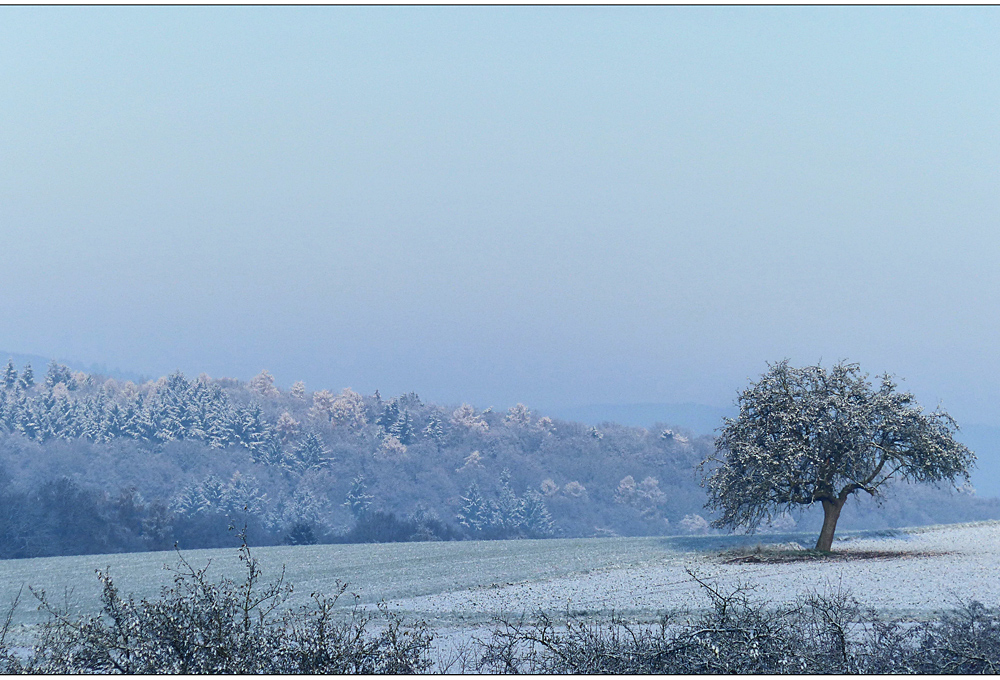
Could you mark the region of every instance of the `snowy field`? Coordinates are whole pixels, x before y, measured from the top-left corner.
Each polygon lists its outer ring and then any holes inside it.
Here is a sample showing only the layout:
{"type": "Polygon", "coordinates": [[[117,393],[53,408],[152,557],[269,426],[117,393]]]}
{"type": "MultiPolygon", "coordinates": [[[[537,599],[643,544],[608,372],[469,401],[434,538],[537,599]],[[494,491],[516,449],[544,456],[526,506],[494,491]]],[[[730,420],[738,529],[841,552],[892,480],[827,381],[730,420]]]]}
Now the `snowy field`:
{"type": "MultiPolygon", "coordinates": [[[[384,599],[392,609],[429,622],[449,639],[488,623],[492,616],[544,610],[554,615],[601,615],[614,611],[648,621],[665,609],[700,610],[708,603],[685,569],[725,586],[741,582],[756,586],[758,596],[774,603],[795,598],[798,594],[847,586],[864,602],[890,614],[921,618],[968,597],[990,604],[1000,604],[1000,521],[902,530],[883,534],[845,533],[834,545],[842,553],[893,552],[898,556],[859,559],[746,564],[727,563],[727,550],[759,543],[811,545],[814,535],[576,539],[257,548],[266,579],[276,578],[284,564],[286,579],[296,587],[292,604],[306,601],[313,591],[333,592],[337,578],[348,583],[367,605],[384,599]]],[[[172,576],[165,566],[177,564],[176,553],[151,553],[0,561],[0,603],[7,604],[23,584],[44,588],[55,602],[66,602],[79,611],[97,611],[99,586],[93,570],[108,567],[122,592],[153,598],[172,576]]],[[[235,549],[188,551],[184,556],[198,568],[212,559],[210,574],[241,578],[235,549]]],[[[41,620],[34,598],[25,590],[15,623],[29,625],[41,620]]]]}
{"type": "Polygon", "coordinates": [[[837,551],[847,556],[878,552],[898,553],[891,557],[779,563],[726,563],[732,557],[715,550],[668,551],[660,557],[641,564],[604,567],[545,579],[470,588],[395,600],[394,606],[447,626],[463,622],[480,623],[494,614],[541,610],[555,614],[600,615],[616,611],[634,619],[652,620],[665,609],[696,611],[708,606],[708,600],[686,570],[726,588],[741,583],[754,587],[754,597],[776,603],[793,600],[797,595],[845,588],[851,590],[860,601],[888,614],[922,619],[963,599],[974,598],[991,605],[1000,604],[1000,522],[917,528],[876,537],[848,536],[834,544],[837,551]]]}

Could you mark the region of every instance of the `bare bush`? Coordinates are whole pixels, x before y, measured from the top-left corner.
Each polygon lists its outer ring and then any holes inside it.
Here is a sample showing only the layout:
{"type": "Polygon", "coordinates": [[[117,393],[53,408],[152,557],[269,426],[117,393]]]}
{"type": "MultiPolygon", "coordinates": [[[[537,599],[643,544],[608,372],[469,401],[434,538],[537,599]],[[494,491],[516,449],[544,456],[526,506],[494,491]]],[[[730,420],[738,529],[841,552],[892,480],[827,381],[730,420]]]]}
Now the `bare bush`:
{"type": "MultiPolygon", "coordinates": [[[[725,586],[689,571],[710,604],[704,613],[668,612],[652,623],[631,622],[618,613],[596,621],[569,614],[563,623],[544,613],[498,618],[485,637],[463,645],[445,663],[464,672],[511,673],[660,674],[804,674],[995,673],[1000,667],[1000,610],[971,600],[930,621],[918,623],[883,618],[841,586],[803,596],[793,603],[777,606],[757,598],[757,590],[742,582],[725,586]]],[[[381,603],[375,612],[362,607],[356,595],[348,607],[338,606],[348,587],[340,582],[331,596],[314,593],[310,604],[294,609],[284,607],[293,589],[282,577],[265,585],[257,562],[245,544],[239,553],[247,572],[244,581],[208,580],[208,566],[196,569],[180,555],[172,586],[163,588],[159,599],[138,601],[121,595],[107,572],[97,572],[102,585],[102,609],[97,615],[79,616],[53,604],[43,592],[34,592],[49,618],[41,625],[32,649],[26,655],[12,652],[6,639],[18,600],[13,602],[0,629],[0,673],[111,673],[258,674],[331,673],[395,674],[442,670],[431,662],[432,633],[425,623],[408,624],[381,603]]]]}
{"type": "Polygon", "coordinates": [[[995,673],[1000,667],[1000,609],[987,607],[977,602],[966,603],[929,623],[917,624],[885,619],[874,610],[864,606],[848,591],[838,586],[827,593],[812,593],[787,606],[775,607],[753,598],[753,588],[739,583],[727,590],[690,572],[712,605],[707,613],[692,618],[681,611],[663,614],[657,624],[636,624],[616,615],[598,622],[571,618],[561,626],[541,612],[529,621],[527,617],[498,619],[487,639],[480,641],[471,669],[488,673],[740,674],[925,673],[995,673]]]}
{"type": "MultiPolygon", "coordinates": [[[[431,666],[429,652],[432,636],[425,624],[408,625],[382,605],[377,613],[363,610],[356,596],[350,609],[336,607],[347,586],[340,584],[332,597],[313,593],[313,604],[296,610],[282,609],[293,589],[282,576],[270,583],[262,584],[260,566],[244,542],[238,554],[246,569],[246,578],[239,583],[225,577],[215,583],[208,578],[208,566],[196,569],[180,555],[172,586],[164,587],[158,600],[136,600],[121,595],[108,572],[97,572],[102,585],[102,610],[98,615],[76,616],[54,604],[43,591],[35,592],[42,610],[48,613],[29,656],[21,659],[4,647],[1,660],[7,673],[57,674],[76,673],[179,674],[406,673],[425,671],[431,666]]],[[[0,635],[0,644],[5,644],[6,625],[0,635]]]]}

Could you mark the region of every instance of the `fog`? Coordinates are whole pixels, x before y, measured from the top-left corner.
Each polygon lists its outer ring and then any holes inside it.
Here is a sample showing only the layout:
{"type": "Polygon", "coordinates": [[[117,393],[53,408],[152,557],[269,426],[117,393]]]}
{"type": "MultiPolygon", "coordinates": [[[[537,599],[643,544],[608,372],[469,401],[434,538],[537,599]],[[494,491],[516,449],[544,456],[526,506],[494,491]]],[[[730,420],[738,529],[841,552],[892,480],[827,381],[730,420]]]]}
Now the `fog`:
{"type": "Polygon", "coordinates": [[[727,409],[740,388],[782,357],[800,364],[851,358],[873,373],[892,371],[930,408],[942,403],[961,423],[998,424],[998,194],[999,22],[996,8],[440,7],[326,7],[42,8],[0,7],[0,250],[0,348],[159,376],[174,370],[249,378],[267,367],[279,384],[400,394],[411,390],[436,402],[566,409],[596,404],[693,403],[727,409]]]}

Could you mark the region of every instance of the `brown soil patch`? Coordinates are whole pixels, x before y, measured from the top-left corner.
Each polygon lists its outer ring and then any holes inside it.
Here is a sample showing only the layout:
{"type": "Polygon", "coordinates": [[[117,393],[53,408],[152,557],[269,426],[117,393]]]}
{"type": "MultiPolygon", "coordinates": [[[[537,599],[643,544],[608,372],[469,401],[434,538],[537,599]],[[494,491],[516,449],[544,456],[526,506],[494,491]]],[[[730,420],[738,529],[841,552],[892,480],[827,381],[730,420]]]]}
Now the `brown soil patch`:
{"type": "Polygon", "coordinates": [[[775,564],[807,561],[826,562],[834,562],[879,559],[905,559],[921,557],[935,557],[948,555],[953,553],[942,551],[882,551],[874,550],[838,551],[827,553],[811,550],[798,551],[794,550],[763,550],[745,553],[724,553],[720,556],[723,564],[754,564],[758,563],[775,564]]]}

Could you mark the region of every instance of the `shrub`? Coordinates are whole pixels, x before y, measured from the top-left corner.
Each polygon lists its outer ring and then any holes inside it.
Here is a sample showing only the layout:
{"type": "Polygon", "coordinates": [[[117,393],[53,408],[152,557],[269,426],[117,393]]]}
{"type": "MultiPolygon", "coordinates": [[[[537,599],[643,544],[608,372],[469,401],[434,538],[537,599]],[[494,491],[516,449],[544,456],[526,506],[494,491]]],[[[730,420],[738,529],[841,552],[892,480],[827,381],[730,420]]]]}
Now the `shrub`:
{"type": "Polygon", "coordinates": [[[678,612],[664,614],[656,624],[638,624],[614,615],[600,622],[570,617],[565,624],[558,624],[542,612],[530,621],[525,617],[497,619],[489,637],[479,645],[466,670],[494,673],[691,674],[946,673],[950,674],[995,673],[1000,667],[1000,610],[972,601],[927,623],[917,624],[882,619],[875,610],[864,607],[846,590],[810,595],[788,606],[774,607],[751,598],[752,588],[739,584],[727,591],[692,574],[712,603],[709,612],[691,619],[678,612]]]}
{"type": "MultiPolygon", "coordinates": [[[[380,604],[378,614],[361,609],[357,595],[348,611],[336,606],[347,590],[342,583],[332,596],[313,594],[313,603],[295,610],[282,608],[293,590],[282,575],[274,582],[262,585],[259,565],[244,542],[238,554],[246,569],[246,577],[240,584],[226,577],[217,582],[209,581],[206,568],[194,568],[181,554],[171,587],[164,587],[158,600],[123,598],[108,572],[97,572],[102,585],[102,611],[97,615],[75,616],[51,603],[44,592],[35,592],[42,610],[48,613],[29,658],[20,659],[4,647],[1,659],[5,672],[50,673],[228,674],[343,673],[413,673],[430,668],[429,651],[432,636],[425,624],[405,625],[402,619],[380,604]]],[[[0,646],[6,636],[6,625],[0,638],[0,646]]]]}

